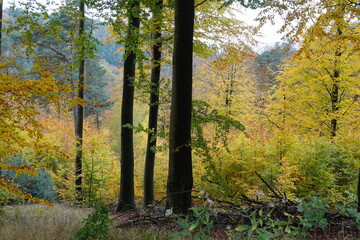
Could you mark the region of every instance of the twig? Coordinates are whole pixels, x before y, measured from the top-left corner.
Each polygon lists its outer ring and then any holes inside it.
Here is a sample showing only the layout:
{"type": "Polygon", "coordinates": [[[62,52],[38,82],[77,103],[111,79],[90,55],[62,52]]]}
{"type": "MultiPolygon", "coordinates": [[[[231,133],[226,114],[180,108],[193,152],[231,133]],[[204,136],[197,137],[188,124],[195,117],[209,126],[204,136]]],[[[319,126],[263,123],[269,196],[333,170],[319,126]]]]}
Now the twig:
{"type": "Polygon", "coordinates": [[[281,195],[280,191],[276,190],[279,192],[278,193],[263,179],[259,173],[255,171],[255,173],[260,179],[269,189],[269,190],[275,194],[275,196],[282,198],[283,198],[281,195]]]}

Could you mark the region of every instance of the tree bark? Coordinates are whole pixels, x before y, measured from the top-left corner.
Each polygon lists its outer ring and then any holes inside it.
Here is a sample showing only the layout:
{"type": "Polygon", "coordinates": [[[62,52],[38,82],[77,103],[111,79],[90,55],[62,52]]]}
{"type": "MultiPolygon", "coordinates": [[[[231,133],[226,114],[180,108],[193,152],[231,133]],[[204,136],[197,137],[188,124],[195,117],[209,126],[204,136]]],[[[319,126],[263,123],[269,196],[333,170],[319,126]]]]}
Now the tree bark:
{"type": "MultiPolygon", "coordinates": [[[[335,53],[335,68],[333,72],[333,83],[331,91],[331,107],[332,113],[334,113],[338,112],[339,108],[339,86],[340,72],[338,68],[339,58],[342,54],[340,49],[337,49],[335,53]]],[[[336,136],[338,127],[338,122],[337,118],[333,118],[330,122],[330,126],[331,130],[330,137],[333,138],[336,136]]],[[[341,28],[337,30],[339,38],[342,34],[341,28]]]]}
{"type": "Polygon", "coordinates": [[[148,129],[153,130],[148,135],[146,153],[145,161],[144,178],[144,206],[152,205],[154,201],[154,171],[155,153],[154,149],[156,146],[156,139],[158,122],[159,100],[159,90],[161,66],[161,49],[162,45],[161,30],[162,10],[163,4],[163,0],[157,0],[155,4],[156,4],[152,12],[154,17],[154,31],[153,36],[154,44],[152,47],[152,61],[151,80],[151,84],[150,103],[149,112],[148,129]]]}
{"type": "Polygon", "coordinates": [[[358,177],[357,192],[357,212],[359,212],[360,214],[360,167],[358,170],[358,177]]]}
{"type": "MultiPolygon", "coordinates": [[[[2,28],[3,12],[3,0],[0,0],[0,58],[2,55],[2,28]]],[[[2,168],[0,168],[0,179],[2,176],[2,168]]]]}
{"type": "Polygon", "coordinates": [[[75,169],[75,192],[76,200],[80,202],[83,200],[82,191],[82,168],[83,146],[83,133],[84,111],[84,86],[85,82],[84,80],[85,50],[83,40],[81,36],[84,34],[85,10],[85,6],[84,1],[80,0],[79,9],[81,15],[79,23],[79,33],[81,48],[80,57],[81,55],[79,68],[78,89],[78,103],[75,109],[75,124],[76,146],[75,169]]]}
{"type": "Polygon", "coordinates": [[[121,114],[121,150],[120,161],[121,167],[120,190],[119,200],[117,208],[117,212],[122,211],[132,210],[135,208],[134,199],[134,161],[133,138],[133,129],[128,127],[133,125],[134,86],[133,83],[135,79],[136,53],[136,50],[138,42],[138,30],[140,26],[140,19],[138,15],[138,11],[140,7],[139,1],[133,0],[129,3],[128,11],[129,15],[128,20],[128,29],[126,38],[124,68],[122,105],[121,114]]]}
{"type": "Polygon", "coordinates": [[[171,209],[175,213],[187,213],[191,205],[191,193],[193,185],[192,160],[191,149],[191,123],[192,101],[192,67],[194,12],[194,0],[175,0],[175,30],[173,63],[172,96],[170,120],[169,162],[167,189],[167,199],[166,208],[171,209]]]}
{"type": "Polygon", "coordinates": [[[2,55],[2,28],[3,12],[3,0],[0,0],[0,58],[2,55]]]}

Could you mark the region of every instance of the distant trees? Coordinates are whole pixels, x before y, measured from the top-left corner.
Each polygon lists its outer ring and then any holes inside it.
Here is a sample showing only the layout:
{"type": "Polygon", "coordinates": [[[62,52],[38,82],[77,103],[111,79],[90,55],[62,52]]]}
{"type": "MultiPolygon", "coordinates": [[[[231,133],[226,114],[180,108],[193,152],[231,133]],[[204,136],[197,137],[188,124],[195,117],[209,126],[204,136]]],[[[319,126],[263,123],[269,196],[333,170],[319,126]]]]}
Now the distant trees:
{"type": "MultiPolygon", "coordinates": [[[[327,136],[333,139],[339,132],[346,131],[357,125],[353,121],[357,118],[357,113],[358,97],[360,93],[357,87],[360,83],[358,80],[358,66],[354,66],[353,63],[359,61],[357,51],[358,41],[349,37],[343,37],[355,35],[359,27],[357,23],[349,23],[341,9],[330,10],[310,29],[300,48],[291,59],[287,61],[276,80],[279,86],[275,95],[277,100],[281,103],[284,116],[286,115],[286,124],[299,127],[306,131],[310,131],[321,136],[327,136]],[[333,23],[328,23],[331,14],[333,23]]],[[[272,108],[272,112],[277,111],[272,108]]]]}

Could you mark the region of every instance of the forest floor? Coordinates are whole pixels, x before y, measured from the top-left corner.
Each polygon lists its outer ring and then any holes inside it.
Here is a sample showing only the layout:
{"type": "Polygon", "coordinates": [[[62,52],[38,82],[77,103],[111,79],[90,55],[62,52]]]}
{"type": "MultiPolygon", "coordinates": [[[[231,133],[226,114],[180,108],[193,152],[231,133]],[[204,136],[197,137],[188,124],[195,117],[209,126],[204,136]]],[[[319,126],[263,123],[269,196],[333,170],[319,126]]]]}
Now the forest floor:
{"type": "MultiPolygon", "coordinates": [[[[82,208],[59,204],[52,207],[36,204],[30,204],[28,205],[18,205],[5,207],[5,211],[0,218],[0,239],[7,240],[63,240],[72,239],[77,231],[83,226],[83,221],[94,210],[90,208],[82,208]]],[[[119,213],[110,214],[113,222],[108,239],[113,240],[154,240],[177,239],[192,239],[197,232],[198,234],[200,228],[194,229],[190,235],[185,235],[175,238],[170,237],[171,233],[182,232],[186,232],[179,226],[179,221],[184,223],[189,228],[195,219],[190,217],[185,221],[175,216],[165,217],[164,212],[164,208],[158,206],[151,209],[139,209],[135,212],[119,213]]],[[[309,235],[303,238],[294,238],[292,239],[331,240],[360,240],[360,232],[356,230],[349,219],[332,214],[328,216],[330,225],[324,229],[320,228],[316,228],[311,230],[309,235]]],[[[217,214],[212,214],[210,219],[214,224],[209,233],[203,234],[214,240],[225,240],[230,239],[229,232],[240,224],[248,224],[248,219],[243,212],[233,209],[230,211],[217,211],[217,214]]],[[[288,237],[281,237],[271,239],[284,239],[288,240],[288,237]]],[[[230,238],[233,239],[254,239],[256,238],[230,238]]]]}
{"type": "MultiPolygon", "coordinates": [[[[246,240],[257,239],[283,239],[287,240],[292,239],[296,240],[300,239],[309,240],[360,240],[360,231],[355,227],[353,219],[334,213],[326,213],[326,218],[329,224],[326,228],[317,227],[313,228],[303,237],[296,236],[291,238],[280,234],[275,238],[258,238],[254,235],[250,237],[243,236],[248,233],[241,235],[234,229],[238,226],[247,224],[252,225],[248,215],[244,214],[244,210],[228,209],[217,209],[210,219],[213,224],[210,233],[200,234],[206,230],[206,224],[202,224],[201,228],[198,227],[190,232],[185,230],[190,228],[195,223],[204,222],[204,219],[200,219],[196,217],[188,217],[184,220],[176,216],[168,217],[164,215],[165,209],[160,207],[150,209],[144,209],[133,212],[113,214],[116,228],[127,229],[138,228],[145,229],[149,228],[156,231],[156,229],[170,233],[183,232],[183,236],[175,239],[198,239],[194,236],[207,236],[214,240],[242,239],[246,240]]],[[[284,215],[284,209],[278,209],[273,212],[273,216],[281,218],[279,215],[284,215]]],[[[288,209],[285,211],[295,215],[299,213],[293,209],[288,209]]],[[[269,225],[264,224],[266,230],[273,231],[269,225]]],[[[264,218],[264,222],[273,220],[264,218]]],[[[277,219],[280,221],[285,219],[277,219]]],[[[173,239],[175,238],[166,238],[167,239],[173,239]]]]}

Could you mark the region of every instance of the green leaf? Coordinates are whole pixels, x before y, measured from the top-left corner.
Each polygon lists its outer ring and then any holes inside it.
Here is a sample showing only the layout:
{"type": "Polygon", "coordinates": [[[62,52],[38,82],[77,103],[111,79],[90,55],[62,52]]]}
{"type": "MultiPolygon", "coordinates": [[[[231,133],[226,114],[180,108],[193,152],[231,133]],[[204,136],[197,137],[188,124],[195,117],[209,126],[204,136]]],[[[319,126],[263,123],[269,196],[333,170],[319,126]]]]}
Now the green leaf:
{"type": "Polygon", "coordinates": [[[189,229],[189,231],[191,231],[198,227],[199,224],[197,223],[195,223],[191,225],[189,229]]]}
{"type": "Polygon", "coordinates": [[[284,227],[287,226],[288,223],[284,221],[278,221],[280,222],[276,222],[276,225],[280,227],[284,227]]]}
{"type": "Polygon", "coordinates": [[[235,230],[241,232],[243,232],[249,230],[251,227],[248,225],[241,225],[237,227],[236,226],[235,230]]]}

